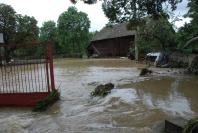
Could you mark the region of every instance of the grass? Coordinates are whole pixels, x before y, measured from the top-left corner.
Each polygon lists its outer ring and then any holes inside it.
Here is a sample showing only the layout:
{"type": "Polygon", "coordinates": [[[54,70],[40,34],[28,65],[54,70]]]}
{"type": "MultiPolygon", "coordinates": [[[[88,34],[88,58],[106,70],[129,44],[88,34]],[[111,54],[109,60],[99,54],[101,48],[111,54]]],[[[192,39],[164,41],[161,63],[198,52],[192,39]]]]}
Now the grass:
{"type": "Polygon", "coordinates": [[[34,106],[33,111],[38,112],[46,111],[49,106],[50,106],[60,99],[60,94],[58,90],[53,90],[48,96],[48,97],[44,99],[37,102],[35,108],[34,106]]]}

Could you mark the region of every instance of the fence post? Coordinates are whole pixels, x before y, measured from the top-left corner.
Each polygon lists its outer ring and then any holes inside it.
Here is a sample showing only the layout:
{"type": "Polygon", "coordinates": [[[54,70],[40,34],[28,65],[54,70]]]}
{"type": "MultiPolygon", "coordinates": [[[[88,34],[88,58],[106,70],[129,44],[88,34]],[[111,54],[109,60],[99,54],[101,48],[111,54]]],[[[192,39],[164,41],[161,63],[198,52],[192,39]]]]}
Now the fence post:
{"type": "Polygon", "coordinates": [[[50,74],[51,86],[51,90],[55,90],[55,85],[54,76],[54,72],[53,59],[52,43],[53,42],[48,42],[47,46],[48,44],[47,48],[48,46],[48,54],[49,60],[50,74]]]}

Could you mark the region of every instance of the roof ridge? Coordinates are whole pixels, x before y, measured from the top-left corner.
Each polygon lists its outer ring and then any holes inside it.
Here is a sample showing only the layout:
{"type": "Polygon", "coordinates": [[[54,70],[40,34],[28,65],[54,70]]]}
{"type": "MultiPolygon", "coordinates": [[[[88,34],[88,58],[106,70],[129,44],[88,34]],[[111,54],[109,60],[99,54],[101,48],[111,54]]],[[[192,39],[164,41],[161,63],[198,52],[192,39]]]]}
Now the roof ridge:
{"type": "Polygon", "coordinates": [[[127,22],[124,23],[116,24],[111,27],[107,27],[107,26],[103,28],[100,32],[96,33],[97,34],[93,37],[92,41],[96,41],[103,40],[107,39],[120,37],[127,36],[135,35],[135,31],[127,30],[127,22]]]}

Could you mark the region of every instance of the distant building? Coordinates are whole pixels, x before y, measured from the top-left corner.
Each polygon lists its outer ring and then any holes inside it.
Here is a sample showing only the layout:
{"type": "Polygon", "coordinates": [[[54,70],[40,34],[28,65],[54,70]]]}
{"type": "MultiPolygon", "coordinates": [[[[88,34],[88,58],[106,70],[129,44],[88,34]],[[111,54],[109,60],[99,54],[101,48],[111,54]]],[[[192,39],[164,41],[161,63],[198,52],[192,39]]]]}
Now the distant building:
{"type": "Polygon", "coordinates": [[[127,56],[130,47],[134,47],[135,31],[131,31],[127,30],[126,25],[127,27],[127,23],[121,23],[123,24],[112,25],[114,26],[104,28],[94,36],[89,46],[88,47],[88,55],[90,56],[109,57],[116,57],[127,56]]]}
{"type": "Polygon", "coordinates": [[[4,43],[3,34],[4,33],[0,33],[0,44],[3,44],[4,43]]]}

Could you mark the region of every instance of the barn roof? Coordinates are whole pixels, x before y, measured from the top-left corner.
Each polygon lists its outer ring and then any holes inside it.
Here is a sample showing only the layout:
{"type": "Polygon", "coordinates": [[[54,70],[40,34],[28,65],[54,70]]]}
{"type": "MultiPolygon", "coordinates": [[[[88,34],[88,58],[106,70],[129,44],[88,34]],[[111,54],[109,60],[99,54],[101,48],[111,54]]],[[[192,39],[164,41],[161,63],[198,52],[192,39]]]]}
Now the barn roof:
{"type": "Polygon", "coordinates": [[[115,38],[122,37],[126,36],[135,35],[135,31],[133,31],[127,30],[127,23],[120,23],[122,24],[117,24],[112,26],[106,27],[105,27],[93,37],[92,41],[97,41],[102,40],[115,38]]]}

